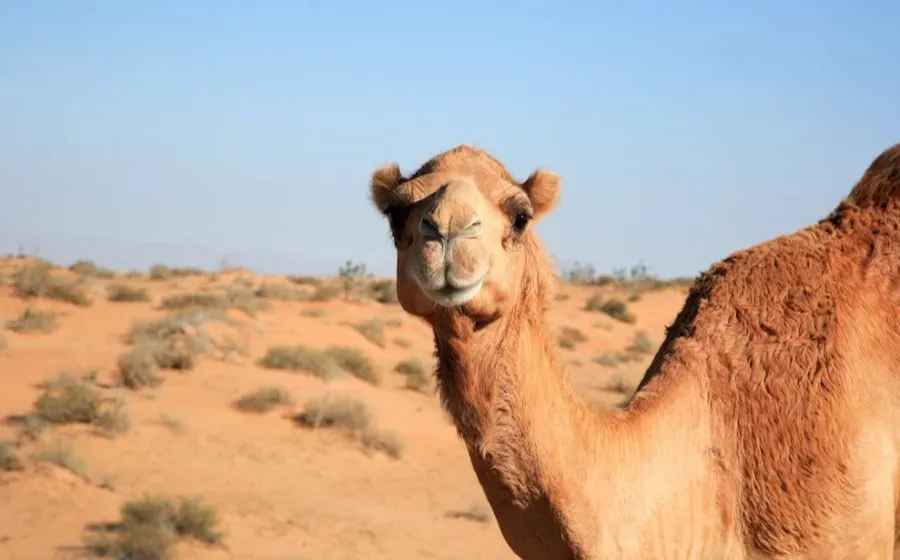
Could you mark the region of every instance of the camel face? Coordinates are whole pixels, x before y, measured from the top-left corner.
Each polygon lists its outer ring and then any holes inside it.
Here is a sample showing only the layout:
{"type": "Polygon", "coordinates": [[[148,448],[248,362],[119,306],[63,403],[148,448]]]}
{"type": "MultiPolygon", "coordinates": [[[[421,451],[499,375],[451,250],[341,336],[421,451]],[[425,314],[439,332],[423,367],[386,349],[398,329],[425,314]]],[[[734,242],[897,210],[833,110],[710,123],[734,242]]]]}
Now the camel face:
{"type": "Polygon", "coordinates": [[[397,253],[397,281],[398,299],[406,312],[427,318],[442,308],[459,310],[481,321],[489,321],[501,316],[515,297],[525,260],[524,246],[532,235],[530,228],[533,221],[547,213],[556,201],[558,184],[557,175],[544,171],[536,171],[523,183],[516,182],[499,161],[482,151],[466,146],[461,146],[431,159],[409,178],[405,178],[395,164],[381,167],[372,174],[371,194],[375,207],[388,218],[397,253]]]}

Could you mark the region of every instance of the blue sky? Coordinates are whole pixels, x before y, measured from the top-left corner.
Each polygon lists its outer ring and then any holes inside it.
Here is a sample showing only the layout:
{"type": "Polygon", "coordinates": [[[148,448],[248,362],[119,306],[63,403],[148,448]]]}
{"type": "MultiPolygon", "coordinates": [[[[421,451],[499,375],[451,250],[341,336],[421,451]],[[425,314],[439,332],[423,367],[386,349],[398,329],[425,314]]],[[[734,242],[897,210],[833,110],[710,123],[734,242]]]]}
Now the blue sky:
{"type": "Polygon", "coordinates": [[[145,267],[154,262],[215,267],[223,260],[272,272],[327,273],[349,258],[381,273],[393,272],[393,251],[386,226],[367,201],[367,181],[372,168],[392,159],[410,172],[431,155],[461,143],[473,143],[494,153],[521,179],[539,165],[563,176],[561,204],[538,228],[548,249],[563,264],[590,262],[603,271],[642,261],[663,276],[693,274],[736,250],[807,225],[828,213],[881,150],[900,140],[900,3],[776,1],[690,2],[428,2],[254,1],[140,2],[32,0],[0,2],[0,251],[33,250],[58,262],[90,257],[111,267],[145,267]]]}

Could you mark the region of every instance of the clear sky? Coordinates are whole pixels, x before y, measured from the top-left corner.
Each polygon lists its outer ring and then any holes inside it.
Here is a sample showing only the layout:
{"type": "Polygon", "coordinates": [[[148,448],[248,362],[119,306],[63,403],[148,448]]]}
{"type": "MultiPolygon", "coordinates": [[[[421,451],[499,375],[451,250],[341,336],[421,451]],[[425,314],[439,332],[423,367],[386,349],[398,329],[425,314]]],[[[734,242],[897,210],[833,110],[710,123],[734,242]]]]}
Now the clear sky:
{"type": "Polygon", "coordinates": [[[377,272],[393,272],[393,250],[386,225],[367,202],[367,184],[371,169],[391,159],[410,172],[430,156],[461,143],[473,143],[494,153],[521,179],[538,165],[559,172],[563,179],[561,204],[538,228],[548,249],[563,265],[582,260],[604,271],[642,261],[663,276],[693,274],[733,251],[811,223],[830,211],[879,152],[900,138],[900,3],[884,1],[553,2],[237,1],[0,1],[0,251],[37,250],[40,256],[67,263],[83,256],[113,267],[145,267],[154,262],[215,267],[222,260],[271,272],[330,273],[344,260],[362,261],[377,272]]]}

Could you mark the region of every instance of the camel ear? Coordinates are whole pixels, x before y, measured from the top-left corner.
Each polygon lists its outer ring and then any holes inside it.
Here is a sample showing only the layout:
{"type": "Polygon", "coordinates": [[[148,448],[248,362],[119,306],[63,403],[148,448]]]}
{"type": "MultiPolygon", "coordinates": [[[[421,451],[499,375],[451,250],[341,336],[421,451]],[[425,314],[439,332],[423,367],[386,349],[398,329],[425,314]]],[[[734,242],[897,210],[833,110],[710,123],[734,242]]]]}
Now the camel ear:
{"type": "Polygon", "coordinates": [[[545,215],[553,209],[558,199],[559,187],[560,180],[558,174],[545,170],[536,170],[531,174],[521,186],[528,196],[532,204],[534,212],[534,218],[537,219],[545,215]]]}
{"type": "Polygon", "coordinates": [[[378,168],[372,174],[370,183],[371,197],[373,203],[380,212],[384,213],[391,207],[397,203],[397,198],[395,194],[395,189],[405,181],[405,180],[398,165],[391,163],[378,168]]]}

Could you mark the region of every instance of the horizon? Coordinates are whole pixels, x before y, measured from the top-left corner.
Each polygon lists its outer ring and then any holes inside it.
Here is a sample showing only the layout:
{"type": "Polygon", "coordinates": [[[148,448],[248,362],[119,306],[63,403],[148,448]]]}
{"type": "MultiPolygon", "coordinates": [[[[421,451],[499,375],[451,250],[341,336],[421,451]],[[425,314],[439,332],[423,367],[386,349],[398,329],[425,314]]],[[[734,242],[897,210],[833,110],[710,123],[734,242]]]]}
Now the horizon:
{"type": "Polygon", "coordinates": [[[427,6],[397,2],[332,4],[221,1],[213,11],[200,4],[74,3],[51,1],[0,6],[0,154],[0,180],[7,203],[0,208],[0,255],[22,250],[65,265],[84,258],[121,271],[159,264],[216,269],[222,261],[270,274],[334,274],[345,261],[361,262],[377,275],[394,275],[394,252],[385,222],[368,202],[368,179],[377,166],[395,160],[407,174],[434,154],[464,143],[480,146],[501,160],[520,181],[540,166],[562,175],[561,202],[537,227],[545,248],[564,270],[579,261],[603,272],[643,263],[662,278],[693,276],[733,252],[812,224],[834,209],[880,151],[898,142],[900,76],[888,72],[900,42],[893,30],[900,21],[900,6],[802,2],[720,6],[702,1],[674,8],[658,2],[631,6],[567,5],[566,12],[540,2],[517,3],[515,10],[466,2],[427,6]]]}

